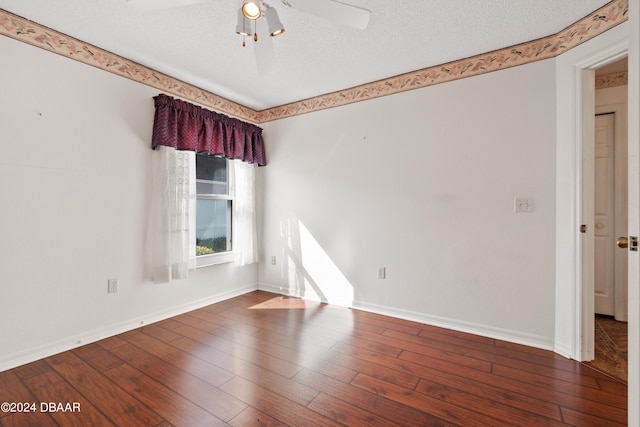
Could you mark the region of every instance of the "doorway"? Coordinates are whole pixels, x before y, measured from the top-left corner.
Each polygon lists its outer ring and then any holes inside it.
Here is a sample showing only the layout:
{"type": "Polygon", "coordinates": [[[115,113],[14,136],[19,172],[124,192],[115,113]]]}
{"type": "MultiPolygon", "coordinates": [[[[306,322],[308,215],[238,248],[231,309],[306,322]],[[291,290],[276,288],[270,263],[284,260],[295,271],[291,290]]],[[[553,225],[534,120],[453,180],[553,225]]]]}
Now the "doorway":
{"type": "MultiPolygon", "coordinates": [[[[585,192],[584,163],[589,135],[593,135],[595,106],[595,69],[625,57],[629,56],[628,103],[628,153],[629,157],[628,186],[628,233],[633,236],[640,236],[640,121],[640,52],[640,24],[637,19],[639,6],[637,2],[629,2],[629,22],[621,24],[561,55],[556,58],[556,266],[554,352],[578,361],[592,360],[594,327],[593,282],[584,266],[589,258],[589,236],[581,231],[593,222],[593,212],[587,212],[585,200],[591,193],[585,192]]],[[[640,347],[639,343],[640,307],[640,252],[628,251],[628,324],[629,330],[628,377],[629,425],[640,425],[640,347]]]]}
{"type": "Polygon", "coordinates": [[[593,359],[589,365],[627,383],[627,354],[628,348],[627,323],[628,318],[627,249],[618,247],[617,238],[628,236],[627,225],[627,101],[627,57],[596,69],[593,163],[593,196],[588,198],[593,200],[593,258],[585,261],[593,268],[594,306],[594,342],[593,359]]]}

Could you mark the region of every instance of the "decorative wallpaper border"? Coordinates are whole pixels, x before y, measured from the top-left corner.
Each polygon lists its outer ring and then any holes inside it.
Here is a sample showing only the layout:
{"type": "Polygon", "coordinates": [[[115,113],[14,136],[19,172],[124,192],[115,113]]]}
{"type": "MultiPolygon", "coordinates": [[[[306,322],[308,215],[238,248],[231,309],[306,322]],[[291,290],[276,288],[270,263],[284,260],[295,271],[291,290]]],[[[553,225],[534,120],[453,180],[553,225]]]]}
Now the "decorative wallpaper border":
{"type": "Polygon", "coordinates": [[[1,9],[0,10],[0,34],[58,54],[155,88],[169,94],[207,106],[217,111],[226,113],[251,122],[257,123],[257,111],[234,102],[149,68],[100,48],[28,20],[1,9]]]}
{"type": "Polygon", "coordinates": [[[627,20],[628,14],[628,0],[614,0],[581,20],[558,33],[544,38],[464,59],[407,73],[340,91],[260,111],[260,121],[265,122],[380,97],[495,71],[555,57],[604,32],[627,20]]]}
{"type": "Polygon", "coordinates": [[[604,32],[626,21],[628,17],[628,0],[614,0],[606,5],[558,33],[544,38],[464,59],[407,73],[343,90],[296,102],[259,111],[252,109],[136,63],[132,61],[0,9],[0,34],[67,57],[155,88],[165,92],[239,118],[257,124],[376,98],[508,68],[555,57],[604,32]]]}
{"type": "Polygon", "coordinates": [[[597,76],[595,78],[595,89],[601,89],[608,88],[625,85],[628,85],[628,72],[624,71],[597,76]]]}

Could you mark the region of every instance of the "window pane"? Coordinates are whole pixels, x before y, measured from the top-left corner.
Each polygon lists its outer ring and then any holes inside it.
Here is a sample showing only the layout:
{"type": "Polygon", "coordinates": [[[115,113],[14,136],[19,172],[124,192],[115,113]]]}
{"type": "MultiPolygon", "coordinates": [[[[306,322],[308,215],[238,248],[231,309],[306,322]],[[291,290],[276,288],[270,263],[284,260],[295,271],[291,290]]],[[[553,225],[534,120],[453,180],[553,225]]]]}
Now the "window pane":
{"type": "Polygon", "coordinates": [[[231,201],[223,200],[197,199],[196,227],[196,255],[202,255],[223,252],[231,250],[231,201]]]}
{"type": "Polygon", "coordinates": [[[227,160],[223,158],[205,155],[197,155],[196,158],[196,190],[198,194],[228,194],[228,185],[227,160]]]}

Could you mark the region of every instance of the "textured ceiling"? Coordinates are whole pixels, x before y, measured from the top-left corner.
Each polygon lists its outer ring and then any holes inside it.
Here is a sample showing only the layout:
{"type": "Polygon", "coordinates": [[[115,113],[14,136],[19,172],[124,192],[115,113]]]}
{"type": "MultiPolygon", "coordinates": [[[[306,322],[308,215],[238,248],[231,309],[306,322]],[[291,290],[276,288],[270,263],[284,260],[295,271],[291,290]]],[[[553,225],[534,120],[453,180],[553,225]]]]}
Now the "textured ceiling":
{"type": "Polygon", "coordinates": [[[400,1],[378,0],[346,0],[342,1],[372,11],[369,26],[363,31],[332,23],[287,7],[278,0],[269,2],[277,9],[286,31],[282,36],[272,39],[276,65],[272,74],[258,74],[251,40],[243,49],[241,37],[235,34],[237,0],[204,0],[200,3],[157,11],[142,11],[131,8],[125,0],[0,0],[0,8],[147,66],[256,110],[277,106],[502,48],[557,33],[605,4],[608,0],[414,0],[400,1]]]}

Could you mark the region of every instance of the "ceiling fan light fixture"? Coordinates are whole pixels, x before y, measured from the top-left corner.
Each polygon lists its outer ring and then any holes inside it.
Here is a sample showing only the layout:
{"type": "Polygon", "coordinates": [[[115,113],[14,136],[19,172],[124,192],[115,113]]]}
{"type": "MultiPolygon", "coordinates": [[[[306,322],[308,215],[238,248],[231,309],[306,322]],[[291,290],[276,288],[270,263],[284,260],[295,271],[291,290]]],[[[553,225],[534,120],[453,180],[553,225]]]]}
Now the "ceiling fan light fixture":
{"type": "Polygon", "coordinates": [[[265,12],[265,16],[268,24],[269,34],[273,37],[280,35],[285,32],[285,28],[279,19],[276,9],[272,7],[267,7],[265,12]]]}
{"type": "Polygon", "coordinates": [[[258,2],[253,0],[245,0],[242,5],[241,10],[244,16],[251,20],[257,20],[261,15],[261,10],[260,6],[258,2]]]}
{"type": "Polygon", "coordinates": [[[246,17],[243,12],[241,7],[238,11],[238,16],[236,28],[236,33],[243,36],[251,36],[251,20],[246,17]]]}

